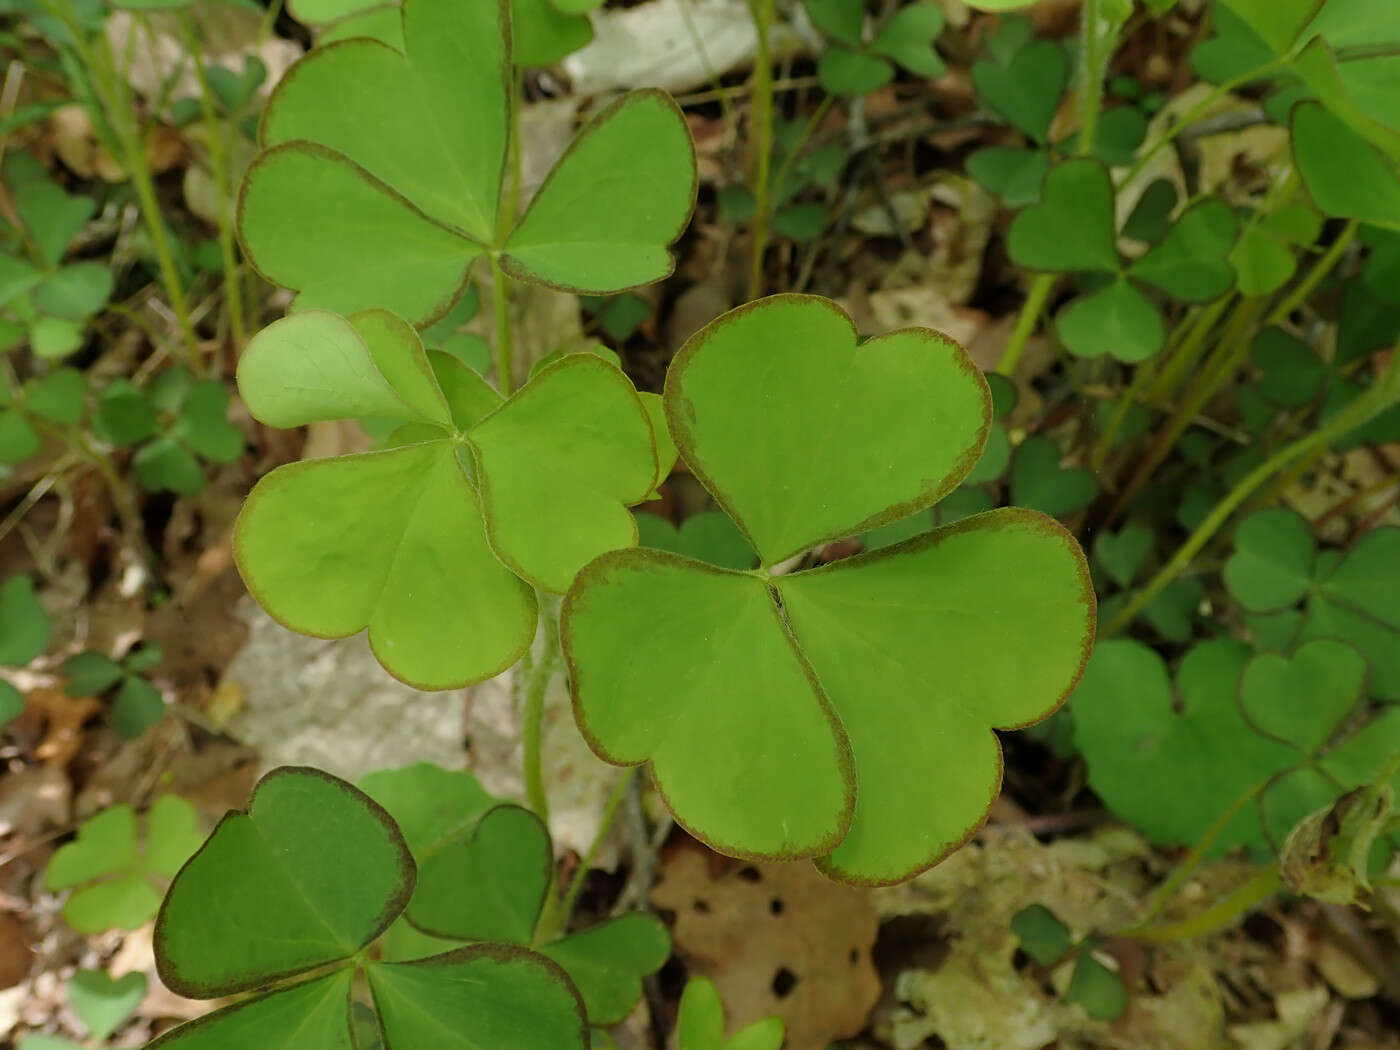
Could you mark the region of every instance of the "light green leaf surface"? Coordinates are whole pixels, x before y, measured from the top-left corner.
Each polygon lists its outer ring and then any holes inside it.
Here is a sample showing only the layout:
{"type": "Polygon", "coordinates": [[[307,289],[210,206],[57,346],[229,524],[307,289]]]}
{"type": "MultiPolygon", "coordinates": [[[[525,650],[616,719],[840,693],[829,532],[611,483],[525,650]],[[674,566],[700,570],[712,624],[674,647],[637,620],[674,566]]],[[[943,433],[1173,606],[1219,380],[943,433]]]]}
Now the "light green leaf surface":
{"type": "Polygon", "coordinates": [[[918,76],[935,77],[946,71],[946,67],[932,45],[943,30],[945,19],[942,9],[934,2],[913,2],[896,10],[883,24],[870,45],[872,50],[895,61],[906,70],[918,76]]]}
{"type": "MultiPolygon", "coordinates": [[[[1088,644],[1093,602],[1081,553],[1056,524],[1037,514],[1011,510],[982,515],[871,554],[789,575],[728,572],[658,551],[613,551],[587,566],[565,600],[564,637],[580,727],[597,753],[618,765],[650,761],[657,784],[678,822],[723,852],[738,856],[817,857],[827,874],[852,882],[896,882],[933,863],[967,837],[982,818],[1000,780],[999,747],[990,727],[1021,725],[1048,715],[1076,678],[1088,644]]],[[[955,486],[976,456],[988,425],[991,398],[960,350],[929,332],[896,332],[855,347],[847,320],[823,301],[780,295],[727,314],[687,343],[667,380],[667,406],[681,455],[769,561],[920,507],[955,486]],[[923,477],[908,478],[901,468],[912,459],[923,477]],[[822,420],[810,422],[808,405],[823,405],[822,420]]]]}
{"type": "Polygon", "coordinates": [[[671,274],[674,264],[667,246],[682,234],[694,205],[696,189],[693,144],[682,113],[671,97],[660,91],[639,91],[625,96],[591,121],[552,170],[504,246],[500,264],[513,276],[569,291],[603,294],[660,280],[671,274]]]}
{"type": "Polygon", "coordinates": [[[303,633],[337,638],[368,628],[372,647],[389,671],[424,688],[445,688],[491,677],[517,660],[535,633],[535,597],[524,581],[562,592],[582,565],[602,551],[636,543],[635,523],[625,507],[649,496],[658,473],[652,427],[643,403],[620,370],[592,354],[568,354],[545,367],[506,403],[479,376],[445,354],[425,354],[414,331],[388,313],[368,310],[345,321],[317,312],[294,315],[269,327],[252,342],[239,369],[240,386],[254,416],[287,425],[370,413],[406,425],[384,451],[286,465],[263,478],[250,496],[235,530],[235,555],[254,595],[284,624],[303,633]],[[559,514],[567,514],[570,529],[558,529],[559,514]]]}
{"type": "Polygon", "coordinates": [[[508,1047],[512,1050],[582,1050],[589,1045],[584,1012],[571,982],[556,964],[524,948],[481,944],[413,963],[377,963],[368,967],[369,983],[380,1017],[387,1050],[401,1050],[429,1046],[447,1050],[482,1050],[508,1047]]]}
{"type": "Polygon", "coordinates": [[[680,351],[667,374],[666,410],[682,457],[749,538],[766,565],[827,541],[859,532],[930,505],[951,490],[977,459],[990,424],[990,397],[981,375],[955,343],[927,329],[903,329],[857,344],[854,324],[835,304],[811,296],[778,295],[730,312],[695,334],[680,351]],[[765,441],[754,442],[752,427],[764,425],[765,441]],[[774,393],[778,382],[783,384],[781,400],[774,393]]]}
{"type": "Polygon", "coordinates": [[[284,767],[265,776],[254,791],[247,813],[229,813],[175,879],[160,911],[155,934],[158,970],[165,985],[185,996],[211,998],[250,988],[347,958],[383,931],[405,905],[414,886],[414,866],[406,845],[390,817],[372,800],[343,782],[314,770],[284,767]]]}
{"type": "MultiPolygon", "coordinates": [[[[444,316],[461,293],[474,260],[489,249],[515,277],[604,294],[659,279],[672,270],[668,245],[680,234],[695,200],[695,165],[689,132],[677,106],[661,92],[634,92],[609,107],[584,129],[538,191],[514,232],[498,219],[507,137],[511,58],[503,25],[507,5],[449,0],[407,0],[403,6],[403,52],[372,39],[344,40],[318,48],[291,68],[270,99],[262,130],[266,149],[249,168],[240,198],[239,223],[248,258],[270,279],[298,290],[297,306],[344,312],[383,306],[422,326],[444,316]]],[[[516,0],[515,19],[522,49],[530,47],[530,28],[553,34],[560,14],[543,2],[516,0]]],[[[588,19],[569,15],[570,24],[588,30],[588,19]]]]}
{"type": "Polygon", "coordinates": [[[342,970],[234,1004],[181,1025],[148,1044],[147,1050],[243,1050],[254,1045],[262,1050],[353,1050],[349,1023],[352,970],[342,970]]]}
{"type": "Polygon", "coordinates": [[[769,1017],[752,1023],[725,1040],[725,1011],[713,982],[704,977],[691,977],[682,994],[676,1026],[677,1050],[778,1050],[784,1039],[785,1027],[781,1018],[769,1017]]]}

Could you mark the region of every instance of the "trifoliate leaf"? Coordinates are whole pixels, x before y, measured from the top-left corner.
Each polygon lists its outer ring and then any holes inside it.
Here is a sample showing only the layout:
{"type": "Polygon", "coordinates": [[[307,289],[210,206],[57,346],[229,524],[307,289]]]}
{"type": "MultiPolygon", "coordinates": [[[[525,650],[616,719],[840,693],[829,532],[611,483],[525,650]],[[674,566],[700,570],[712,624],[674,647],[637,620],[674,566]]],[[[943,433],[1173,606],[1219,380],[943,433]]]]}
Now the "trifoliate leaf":
{"type": "Polygon", "coordinates": [[[995,146],[976,150],[967,157],[967,173],[986,190],[999,198],[1007,207],[1018,208],[1034,202],[1039,196],[1042,183],[1050,164],[1049,153],[1040,149],[995,146]]]}
{"type": "Polygon", "coordinates": [[[416,427],[412,441],[378,452],[290,464],[267,475],[249,496],[235,533],[235,554],[253,593],[282,623],[308,634],[338,637],[369,629],[371,646],[389,671],[426,688],[444,688],[490,677],[516,661],[535,634],[535,597],[520,577],[549,590],[564,591],[579,567],[604,550],[636,543],[635,523],[625,506],[645,499],[655,484],[657,465],[648,414],[621,371],[592,354],[570,354],[547,366],[506,403],[479,377],[445,354],[428,358],[411,328],[382,310],[355,315],[350,322],[312,310],[275,323],[252,340],[239,363],[240,390],[254,417],[282,425],[370,414],[416,427]],[[341,524],[334,532],[307,525],[329,516],[341,524]],[[299,386],[298,380],[323,367],[325,378],[299,386]],[[554,528],[561,515],[571,522],[568,530],[554,528]]]}
{"type": "Polygon", "coordinates": [[[242,1001],[182,1024],[148,1044],[148,1050],[233,1050],[254,1045],[272,1050],[354,1050],[349,1025],[352,970],[345,969],[242,1001]]]}
{"type": "Polygon", "coordinates": [[[513,232],[497,223],[507,142],[510,63],[505,5],[459,3],[454,0],[405,0],[403,53],[366,39],[312,51],[283,78],[268,105],[262,130],[266,150],[248,170],[240,203],[240,227],[250,259],[269,278],[299,291],[298,306],[350,311],[384,306],[421,325],[443,316],[459,295],[474,260],[491,251],[511,275],[561,288],[605,294],[662,278],[673,266],[667,247],[680,233],[694,204],[694,153],[684,118],[668,96],[652,90],[624,96],[589,123],[550,173],[513,232]]]}
{"type": "Polygon", "coordinates": [[[818,74],[823,88],[829,93],[839,95],[862,95],[875,90],[890,82],[894,75],[894,66],[887,59],[837,44],[828,48],[822,55],[818,64],[818,74]]]}
{"type": "Polygon", "coordinates": [[[871,50],[893,60],[905,69],[918,76],[929,77],[940,76],[947,68],[932,45],[942,31],[945,21],[942,9],[933,2],[914,2],[900,8],[883,24],[870,45],[871,50]]]}
{"type": "Polygon", "coordinates": [[[1040,966],[1050,966],[1060,959],[1073,944],[1073,938],[1068,928],[1044,905],[1037,904],[1026,907],[1012,916],[1010,927],[1020,942],[1022,949],[1040,966]]]}
{"type": "MultiPolygon", "coordinates": [[[[1022,725],[1046,716],[1079,672],[1092,618],[1092,600],[1080,551],[1052,521],[1034,513],[1006,509],[822,568],[776,576],[729,572],[656,551],[615,551],[596,560],[582,573],[564,603],[564,637],[580,727],[597,753],[618,765],[649,761],[664,798],[681,824],[720,850],[743,856],[821,857],[823,871],[850,882],[895,882],[935,862],[967,837],[996,793],[1000,764],[992,726],[1022,725]],[[671,682],[664,705],[657,704],[656,681],[671,682]],[[648,638],[641,652],[627,639],[648,638]]],[[[673,364],[665,390],[668,416],[683,459],[754,544],[764,565],[926,507],[954,487],[975,460],[989,423],[990,401],[982,380],[960,349],[930,331],[906,330],[857,344],[851,322],[825,300],[777,295],[724,315],[690,339],[673,364]]]]}

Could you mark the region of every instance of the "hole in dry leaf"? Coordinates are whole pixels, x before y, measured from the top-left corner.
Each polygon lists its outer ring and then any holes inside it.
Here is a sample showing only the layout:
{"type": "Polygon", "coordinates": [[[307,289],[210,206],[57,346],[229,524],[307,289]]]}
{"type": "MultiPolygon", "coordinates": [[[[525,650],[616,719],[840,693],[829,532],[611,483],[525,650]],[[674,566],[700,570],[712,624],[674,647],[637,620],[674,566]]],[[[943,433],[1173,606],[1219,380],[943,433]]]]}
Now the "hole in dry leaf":
{"type": "Polygon", "coordinates": [[[710,906],[705,900],[697,898],[693,903],[693,907],[696,912],[703,914],[708,914],[710,911],[710,906]]]}
{"type": "Polygon", "coordinates": [[[782,914],[784,907],[783,903],[779,898],[775,898],[770,901],[769,907],[770,913],[776,916],[782,914]]]}
{"type": "Polygon", "coordinates": [[[761,875],[757,868],[750,866],[746,866],[736,871],[736,877],[744,881],[755,883],[761,881],[761,875]]]}
{"type": "Polygon", "coordinates": [[[772,989],[775,996],[780,999],[786,998],[795,986],[798,980],[797,976],[785,967],[779,969],[774,976],[772,983],[772,989]]]}

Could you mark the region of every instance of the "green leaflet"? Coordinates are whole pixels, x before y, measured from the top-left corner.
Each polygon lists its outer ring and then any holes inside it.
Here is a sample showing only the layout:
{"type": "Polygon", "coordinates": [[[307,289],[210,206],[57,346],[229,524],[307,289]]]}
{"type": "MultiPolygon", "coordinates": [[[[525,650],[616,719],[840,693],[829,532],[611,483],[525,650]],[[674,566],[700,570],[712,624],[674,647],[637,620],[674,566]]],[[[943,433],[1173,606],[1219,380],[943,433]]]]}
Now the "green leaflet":
{"type": "Polygon", "coordinates": [[[140,971],[128,972],[116,980],[103,971],[77,970],[71,978],[68,989],[69,1001],[86,1028],[91,1038],[102,1043],[137,1009],[147,991],[146,975],[140,971]]]}
{"type": "Polygon", "coordinates": [[[1394,158],[1386,156],[1329,110],[1315,102],[1303,102],[1294,107],[1291,116],[1291,130],[1295,161],[1305,184],[1318,207],[1327,214],[1356,219],[1392,229],[1400,229],[1400,177],[1396,171],[1394,158]]]}
{"type": "Polygon", "coordinates": [[[1255,614],[1288,610],[1306,597],[1306,614],[1302,622],[1300,638],[1336,637],[1352,643],[1366,656],[1370,670],[1369,688],[1376,698],[1389,701],[1400,700],[1400,584],[1400,529],[1380,528],[1365,535],[1344,554],[1330,551],[1318,555],[1309,523],[1291,510],[1273,509],[1256,512],[1239,524],[1235,539],[1235,550],[1223,570],[1225,585],[1245,609],[1255,614]]]}
{"type": "Polygon", "coordinates": [[[193,806],[179,797],[167,795],[157,799],[146,816],[144,850],[138,844],[136,813],[125,803],[99,812],[80,825],[76,838],[56,851],[44,873],[44,886],[50,890],[72,890],[62,909],[66,921],[79,932],[94,933],[113,928],[136,929],[151,919],[160,904],[160,896],[152,881],[170,879],[200,843],[193,806]]]}
{"type": "Polygon", "coordinates": [[[415,331],[390,313],[369,310],[348,320],[320,311],[305,311],[275,323],[252,340],[239,363],[239,387],[254,417],[274,425],[293,426],[317,420],[375,416],[401,425],[385,451],[289,464],[262,478],[250,496],[235,530],[235,554],[252,592],[279,621],[303,633],[340,638],[367,628],[374,651],[389,671],[424,688],[444,688],[491,677],[517,660],[535,634],[536,608],[530,585],[563,592],[580,566],[602,551],[636,543],[636,525],[625,506],[645,499],[657,483],[658,467],[649,417],[631,384],[616,368],[591,354],[567,355],[543,369],[507,402],[459,361],[441,353],[426,354],[415,331]],[[567,531],[554,527],[560,515],[570,521],[567,531]]]}
{"type": "Polygon", "coordinates": [[[713,982],[704,977],[693,977],[687,983],[682,995],[676,1024],[677,1050],[778,1050],[784,1038],[785,1028],[781,1018],[769,1017],[752,1023],[725,1040],[725,1011],[713,982]]]}
{"type": "MultiPolygon", "coordinates": [[[[1000,754],[992,727],[1026,725],[1051,713],[1078,675],[1090,639],[1093,604],[1082,553],[1055,523],[1032,512],[1003,509],[823,568],[786,575],[725,571],[660,551],[614,551],[588,565],[569,592],[562,616],[579,726],[600,756],[619,765],[650,761],[656,782],[680,823],[721,851],[740,856],[815,857],[830,876],[856,882],[895,882],[925,868],[960,843],[982,818],[1000,782],[1000,754]],[[658,704],[655,682],[669,682],[665,704],[658,704]]],[[[666,406],[681,457],[747,535],[765,567],[824,542],[915,513],[950,491],[978,458],[991,418],[987,388],[959,348],[930,331],[906,329],[857,345],[851,321],[824,300],[784,294],[732,311],[695,335],[680,352],[667,380],[666,406]]]]}
{"type": "Polygon", "coordinates": [[[384,306],[423,326],[444,315],[461,293],[474,260],[490,252],[512,276],[561,288],[604,294],[663,278],[673,267],[667,247],[681,233],[693,206],[696,180],[692,142],[679,110],[666,94],[636,91],[613,104],[585,128],[545,181],[514,230],[499,215],[508,136],[510,57],[507,4],[409,0],[403,6],[403,50],[369,39],[347,39],[317,49],[293,66],[268,103],[261,132],[265,150],[249,169],[240,199],[239,224],[250,260],[270,279],[298,290],[298,308],[319,307],[345,312],[384,306]]]}
{"type": "Polygon", "coordinates": [[[1173,710],[1173,688],[1161,658],[1141,642],[1112,640],[1099,645],[1071,702],[1076,744],[1089,763],[1089,783],[1115,814],[1139,827],[1151,840],[1165,844],[1195,844],[1231,804],[1256,793],[1231,819],[1209,850],[1214,857],[1242,844],[1259,859],[1271,856],[1297,821],[1376,776],[1400,727],[1400,709],[1385,710],[1340,742],[1335,740],[1364,696],[1365,662],[1354,647],[1329,638],[1309,641],[1292,656],[1267,652],[1251,659],[1248,648],[1229,640],[1208,641],[1190,649],[1177,671],[1174,689],[1181,710],[1173,710]]]}
{"type": "Polygon", "coordinates": [[[818,71],[823,87],[833,94],[864,94],[879,88],[894,78],[895,63],[917,76],[938,76],[947,68],[932,46],[944,27],[944,13],[935,3],[915,2],[899,8],[888,18],[867,44],[863,38],[863,4],[858,0],[808,0],[805,6],[809,17],[832,41],[820,58],[818,71]]]}
{"type": "Polygon", "coordinates": [[[42,653],[46,647],[54,622],[35,596],[33,578],[26,574],[16,574],[7,578],[0,586],[0,666],[23,667],[42,653]]]}
{"type": "MultiPolygon", "coordinates": [[[[408,901],[415,885],[415,865],[399,828],[384,810],[353,786],[316,770],[281,768],[262,778],[245,813],[230,813],[176,877],[158,918],[155,941],[158,972],[171,989],[208,998],[258,988],[326,966],[334,968],[302,982],[260,993],[174,1029],[150,1045],[185,1050],[224,1050],[252,1046],[305,1050],[347,1050],[355,1044],[351,1032],[352,985],[358,966],[365,970],[386,1046],[519,1047],[528,1050],[583,1050],[586,1044],[582,1006],[571,982],[553,962],[522,947],[480,944],[409,963],[366,962],[358,953],[389,926],[408,901]]],[[[418,832],[435,824],[432,812],[415,817],[418,832]]]]}
{"type": "Polygon", "coordinates": [[[1145,199],[1125,225],[1124,234],[1154,240],[1147,252],[1125,267],[1118,253],[1114,220],[1114,187],[1107,169],[1099,159],[1081,157],[1059,162],[1046,173],[1039,201],[1019,211],[1008,233],[1008,250],[1019,266],[1053,272],[1080,272],[1089,275],[1090,290],[1062,307],[1055,321],[1061,338],[1070,350],[1081,357],[1112,356],[1129,363],[1141,362],[1161,350],[1166,334],[1159,310],[1139,286],[1151,286],[1182,302],[1206,303],[1228,292],[1238,281],[1231,260],[1241,228],[1233,209],[1211,198],[1185,209],[1169,226],[1164,222],[1166,200],[1145,199]]]}
{"type": "MultiPolygon", "coordinates": [[[[361,780],[364,790],[382,803],[401,825],[419,871],[419,879],[404,914],[413,927],[438,939],[442,948],[456,947],[460,942],[488,940],[531,946],[550,885],[553,857],[548,831],[534,813],[486,794],[470,773],[448,771],[422,763],[371,774],[361,780]]],[[[631,913],[540,946],[539,951],[562,966],[579,990],[591,1025],[606,1026],[622,1020],[641,997],[641,977],[658,969],[670,953],[670,941],[664,927],[650,914],[631,913]]]]}

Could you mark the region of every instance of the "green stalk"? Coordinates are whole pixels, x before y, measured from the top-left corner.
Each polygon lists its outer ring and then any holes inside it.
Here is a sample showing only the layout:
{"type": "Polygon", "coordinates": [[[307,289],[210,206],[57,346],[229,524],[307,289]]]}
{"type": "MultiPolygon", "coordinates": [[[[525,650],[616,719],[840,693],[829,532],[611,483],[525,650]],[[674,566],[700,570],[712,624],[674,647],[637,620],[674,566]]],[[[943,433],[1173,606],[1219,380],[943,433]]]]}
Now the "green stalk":
{"type": "Polygon", "coordinates": [[[1148,899],[1146,913],[1141,921],[1130,928],[1115,932],[1114,936],[1132,937],[1147,927],[1166,907],[1177,890],[1202,863],[1210,847],[1242,809],[1256,798],[1268,781],[1260,781],[1238,797],[1213,821],[1204,834],[1191,850],[1174,869],[1166,880],[1156,888],[1148,899]]]}
{"type": "Polygon", "coordinates": [[[760,298],[763,292],[763,264],[768,239],[770,172],[773,141],[773,80],[769,38],[774,16],[775,0],[750,0],[750,8],[757,33],[757,52],[753,77],[752,106],[754,163],[753,186],[755,213],[751,224],[750,265],[748,296],[750,300],[760,298]]]}
{"type": "Polygon", "coordinates": [[[241,275],[234,245],[234,220],[231,207],[232,194],[229,179],[229,163],[228,142],[218,121],[213,94],[202,59],[193,21],[188,12],[180,12],[180,19],[201,91],[201,107],[209,144],[210,159],[220,203],[218,222],[218,240],[224,274],[231,335],[236,353],[240,352],[247,339],[241,288],[241,275]]]}
{"type": "Polygon", "coordinates": [[[512,337],[508,290],[508,278],[500,266],[497,256],[493,253],[488,253],[492,276],[492,295],[496,337],[495,342],[495,364],[498,388],[503,396],[509,397],[513,391],[512,356],[512,337]]]}
{"type": "Polygon", "coordinates": [[[1261,870],[1230,895],[1198,915],[1181,922],[1123,932],[1121,936],[1145,943],[1161,943],[1198,938],[1225,928],[1256,905],[1276,893],[1282,886],[1281,876],[1275,866],[1261,870]]]}
{"type": "Polygon", "coordinates": [[[88,71],[93,90],[106,114],[106,120],[116,134],[123,162],[135,188],[141,212],[155,251],[162,284],[178,321],[185,344],[187,362],[196,372],[198,342],[191,319],[189,306],[181,283],[145,153],[145,144],[131,92],[124,79],[117,73],[115,59],[104,36],[99,49],[90,48],[84,38],[84,31],[64,5],[51,0],[44,0],[45,10],[65,23],[71,33],[77,51],[88,71]]]}
{"type": "Polygon", "coordinates": [[[1284,446],[1242,479],[1217,504],[1187,540],[1149,582],[1133,596],[1100,632],[1101,639],[1121,631],[1157,595],[1188,568],[1193,558],[1225,524],[1236,509],[1260,486],[1292,463],[1357,428],[1400,400],[1400,353],[1395,353],[1381,376],[1355,400],[1320,428],[1284,446]]]}
{"type": "Polygon", "coordinates": [[[1255,69],[1247,71],[1222,83],[1184,113],[1156,140],[1140,154],[1122,181],[1123,186],[1129,184],[1137,177],[1156,154],[1170,143],[1186,128],[1196,121],[1209,108],[1236,88],[1267,75],[1275,70],[1284,68],[1287,64],[1287,58],[1279,58],[1255,69]]]}
{"type": "Polygon", "coordinates": [[[1205,350],[1208,336],[1233,300],[1231,295],[1226,295],[1205,307],[1198,313],[1180,344],[1173,349],[1146,393],[1144,398],[1150,403],[1159,404],[1174,395],[1181,382],[1198,363],[1205,350]]]}
{"type": "Polygon", "coordinates": [[[537,592],[543,641],[542,652],[537,660],[522,664],[522,672],[526,675],[523,719],[523,777],[529,806],[544,823],[548,825],[548,803],[543,774],[542,751],[544,703],[549,685],[560,664],[561,656],[557,602],[537,592]]]}
{"type": "Polygon", "coordinates": [[[1015,326],[997,363],[996,372],[1011,377],[1031,336],[1035,330],[1041,313],[1056,282],[1056,275],[1052,273],[1041,273],[1034,278],[1029,288],[1015,326]]]}
{"type": "Polygon", "coordinates": [[[613,824],[617,811],[638,768],[634,766],[624,769],[616,781],[605,804],[599,828],[587,851],[580,861],[563,898],[552,897],[546,902],[545,910],[537,926],[534,941],[536,945],[546,944],[554,940],[566,929],[593,863],[613,824]]]}
{"type": "Polygon", "coordinates": [[[1106,526],[1116,520],[1170,452],[1178,439],[1205,405],[1235,372],[1247,354],[1251,344],[1250,336],[1262,304],[1257,299],[1246,299],[1239,303],[1221,341],[1205,367],[1160,431],[1128,483],[1120,492],[1105,522],[1106,526]]]}
{"type": "Polygon", "coordinates": [[[1277,304],[1265,321],[1265,325],[1276,325],[1285,322],[1294,309],[1301,305],[1331,271],[1355,239],[1359,228],[1359,221],[1354,219],[1349,221],[1309,272],[1282,301],[1277,304]]]}

